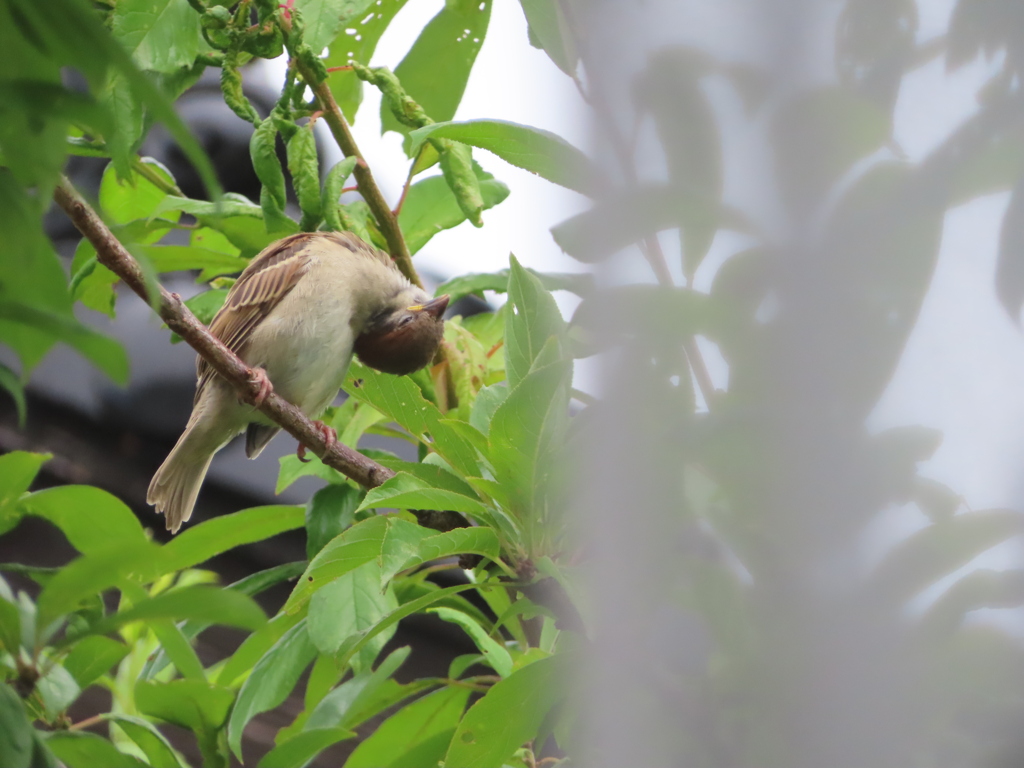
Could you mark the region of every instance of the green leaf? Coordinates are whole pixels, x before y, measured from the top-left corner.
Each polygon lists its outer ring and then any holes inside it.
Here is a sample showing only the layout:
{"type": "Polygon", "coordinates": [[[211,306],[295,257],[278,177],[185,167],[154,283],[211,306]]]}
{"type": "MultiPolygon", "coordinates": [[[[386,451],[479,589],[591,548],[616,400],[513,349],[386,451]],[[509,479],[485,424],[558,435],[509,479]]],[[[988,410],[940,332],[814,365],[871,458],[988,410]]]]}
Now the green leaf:
{"type": "Polygon", "coordinates": [[[109,741],[95,734],[76,731],[56,731],[46,737],[46,745],[63,764],[77,768],[147,768],[147,764],[135,757],[121,752],[109,741]]]}
{"type": "Polygon", "coordinates": [[[120,0],[115,6],[111,22],[111,32],[127,49],[140,69],[166,73],[171,73],[180,68],[192,65],[200,49],[200,15],[184,0],[120,0]]]}
{"type": "Polygon", "coordinates": [[[328,747],[340,741],[356,737],[355,732],[342,728],[333,727],[305,730],[277,745],[260,760],[257,768],[293,768],[306,765],[321,752],[328,747]]]}
{"type": "Polygon", "coordinates": [[[451,471],[450,467],[446,466],[442,467],[434,463],[410,462],[395,458],[381,458],[380,463],[397,473],[400,472],[412,475],[427,485],[471,497],[475,495],[472,487],[451,471]]]}
{"type": "Polygon", "coordinates": [[[488,435],[494,414],[507,398],[511,390],[506,383],[500,383],[481,389],[471,409],[469,423],[484,435],[488,435]]]}
{"type": "Polygon", "coordinates": [[[471,150],[468,145],[441,139],[431,142],[435,147],[440,147],[440,165],[444,179],[465,216],[476,227],[484,226],[481,214],[484,209],[484,203],[479,179],[477,178],[471,150]]]}
{"type": "Polygon", "coordinates": [[[252,672],[240,689],[228,723],[228,743],[233,753],[241,760],[241,744],[243,732],[246,726],[255,715],[270,710],[282,703],[295,686],[299,678],[316,656],[316,649],[307,632],[306,621],[302,620],[281,637],[253,668],[252,672]]]}
{"type": "Polygon", "coordinates": [[[357,158],[353,156],[344,159],[335,164],[328,173],[325,179],[322,192],[321,206],[325,220],[329,228],[334,231],[343,231],[345,228],[339,214],[339,200],[344,188],[344,183],[353,172],[355,167],[357,158]]]}
{"type": "Polygon", "coordinates": [[[506,372],[509,384],[513,388],[527,375],[549,338],[553,336],[560,339],[564,332],[565,323],[551,294],[545,290],[539,279],[522,268],[515,256],[510,256],[509,299],[513,309],[506,313],[505,348],[506,372]]]}
{"type": "Polygon", "coordinates": [[[231,584],[226,588],[234,590],[246,595],[255,596],[283,581],[297,578],[303,571],[306,565],[306,561],[294,561],[269,568],[249,575],[231,584]]]}
{"type": "Polygon", "coordinates": [[[17,375],[8,367],[0,362],[0,387],[8,392],[14,401],[18,419],[18,426],[20,430],[24,428],[27,415],[27,407],[24,389],[17,375]]]}
{"type": "Polygon", "coordinates": [[[871,578],[872,589],[889,600],[898,602],[909,599],[930,585],[952,573],[992,547],[1020,534],[1023,520],[1020,514],[1011,510],[987,510],[958,514],[946,520],[937,522],[917,532],[898,544],[878,566],[871,578]]]}
{"type": "Polygon", "coordinates": [[[1002,222],[996,273],[996,289],[1000,302],[1015,323],[1019,323],[1021,310],[1024,305],[1024,181],[1019,181],[1010,197],[1010,201],[1002,222]]]}
{"type": "MultiPolygon", "coordinates": [[[[225,588],[250,596],[254,596],[285,580],[298,578],[306,567],[306,561],[296,561],[260,571],[231,584],[225,588]]],[[[169,655],[162,649],[156,655],[151,657],[143,669],[140,678],[151,679],[170,662],[169,655]]],[[[180,627],[180,635],[187,641],[192,640],[209,627],[209,623],[198,621],[186,621],[180,627]]],[[[267,629],[267,624],[254,635],[258,635],[267,629]]]]}
{"type": "Polygon", "coordinates": [[[512,122],[497,120],[472,120],[463,122],[439,122],[417,129],[410,134],[412,145],[411,154],[416,154],[427,138],[446,138],[490,151],[512,165],[538,175],[552,182],[590,196],[601,186],[596,169],[582,152],[552,132],[512,122]]]}
{"type": "Polygon", "coordinates": [[[191,730],[197,733],[216,731],[225,723],[235,698],[234,691],[224,687],[198,680],[179,679],[168,682],[140,681],[136,683],[134,693],[136,705],[141,713],[191,730]]]}
{"type": "Polygon", "coordinates": [[[564,695],[568,683],[567,672],[561,659],[556,656],[539,660],[520,669],[496,684],[469,709],[459,724],[445,757],[445,764],[455,766],[475,766],[479,768],[500,768],[525,743],[534,738],[548,713],[564,695]]]}
{"type": "MultiPolygon", "coordinates": [[[[52,458],[52,454],[37,453],[15,450],[0,456],[0,531],[5,531],[14,526],[7,523],[7,515],[15,512],[15,505],[33,482],[43,464],[52,458]]],[[[20,518],[20,509],[13,522],[20,518]]]]}
{"type": "Polygon", "coordinates": [[[303,609],[290,613],[279,613],[258,630],[245,639],[236,652],[227,660],[217,677],[218,684],[222,686],[232,685],[242,676],[249,673],[254,666],[284,634],[305,618],[306,613],[303,609]]]}
{"type": "Polygon", "coordinates": [[[36,689],[42,702],[45,715],[48,720],[55,720],[80,696],[81,690],[76,681],[64,667],[59,664],[52,664],[43,676],[36,683],[36,689]]]}
{"type": "Polygon", "coordinates": [[[377,516],[363,521],[351,527],[325,545],[310,562],[282,610],[294,615],[306,604],[313,593],[332,581],[378,556],[388,525],[386,518],[377,516]]]}
{"type": "Polygon", "coordinates": [[[416,561],[420,543],[431,536],[432,530],[395,516],[387,516],[388,526],[381,545],[381,551],[377,561],[381,567],[379,588],[383,589],[395,574],[404,569],[407,562],[416,561]]]}
{"type": "Polygon", "coordinates": [[[532,41],[539,45],[562,71],[571,76],[575,74],[579,58],[573,39],[573,34],[563,13],[561,4],[556,0],[519,0],[528,23],[532,41]]]}
{"type": "MultiPolygon", "coordinates": [[[[688,278],[692,276],[709,249],[718,227],[715,216],[722,198],[723,178],[721,141],[713,107],[701,83],[708,70],[707,57],[701,52],[681,46],[666,46],[652,56],[648,67],[635,79],[634,99],[639,109],[653,116],[673,187],[686,190],[702,204],[679,208],[677,216],[683,226],[683,271],[688,278]]],[[[799,164],[805,156],[790,159],[799,164]]]]}
{"type": "Polygon", "coordinates": [[[180,627],[170,618],[146,618],[145,627],[149,629],[155,637],[160,647],[160,654],[173,664],[177,672],[184,678],[205,681],[206,677],[203,665],[194,649],[180,627]]]}
{"type": "MultiPolygon", "coordinates": [[[[124,181],[118,178],[114,164],[110,162],[105,169],[100,183],[99,196],[100,207],[113,224],[124,224],[139,219],[148,219],[155,216],[156,209],[168,194],[147,178],[134,171],[124,181]]],[[[142,160],[148,169],[169,184],[174,185],[174,180],[169,171],[161,164],[150,157],[142,160]]],[[[180,212],[170,218],[176,222],[180,216],[180,212]]]]}
{"type": "MultiPolygon", "coordinates": [[[[234,256],[240,255],[241,248],[232,243],[228,236],[222,232],[207,226],[201,226],[192,230],[189,239],[189,245],[203,249],[223,253],[234,256]]],[[[217,288],[230,287],[217,283],[217,288]]]]}
{"type": "Polygon", "coordinates": [[[569,385],[571,381],[571,366],[567,363],[556,363],[532,372],[509,395],[493,416],[490,432],[491,458],[498,482],[511,501],[520,519],[543,520],[547,514],[548,492],[557,469],[557,453],[562,443],[568,420],[569,385]]]}
{"type": "Polygon", "coordinates": [[[339,431],[339,440],[351,447],[356,448],[363,435],[372,427],[385,419],[384,415],[372,407],[353,400],[353,408],[347,419],[339,412],[345,409],[341,408],[331,424],[339,431]]]}
{"type": "MultiPolygon", "coordinates": [[[[380,38],[396,14],[405,4],[407,0],[379,0],[375,2],[364,0],[353,0],[341,20],[344,31],[330,46],[330,52],[325,62],[328,68],[346,66],[352,59],[368,66],[380,38]]],[[[357,111],[362,99],[362,81],[351,71],[329,73],[328,84],[346,119],[352,124],[355,120],[357,111]]]]}
{"type": "MultiPolygon", "coordinates": [[[[29,0],[14,0],[19,14],[19,27],[21,34],[36,41],[51,53],[51,59],[61,65],[78,68],[94,88],[103,80],[109,69],[127,81],[131,95],[136,101],[146,104],[157,119],[162,121],[196,167],[212,197],[216,197],[221,193],[213,168],[198,143],[175,112],[169,98],[159,91],[156,85],[134,65],[128,53],[107,30],[92,7],[83,2],[62,2],[59,11],[54,13],[50,3],[44,6],[34,4],[29,0]]],[[[183,44],[188,36],[182,28],[171,31],[174,44],[183,44]]],[[[191,60],[179,46],[175,54],[191,60]]],[[[193,23],[198,24],[198,14],[192,12],[193,23]]],[[[194,32],[198,40],[198,27],[194,32]]]]}
{"type": "MultiPolygon", "coordinates": [[[[0,288],[0,305],[8,301],[40,308],[65,317],[70,317],[72,303],[67,288],[67,280],[59,259],[41,226],[42,212],[36,199],[21,188],[7,169],[0,168],[0,228],[4,233],[5,251],[9,265],[0,288]]],[[[21,362],[21,376],[25,379],[59,337],[45,327],[37,327],[30,316],[26,321],[11,322],[0,320],[0,339],[15,352],[21,362]]]]}
{"type": "Polygon", "coordinates": [[[16,604],[14,604],[12,595],[11,601],[5,598],[0,598],[0,644],[6,652],[17,658],[21,644],[22,635],[20,613],[16,604]]]}
{"type": "MultiPolygon", "coordinates": [[[[396,684],[390,679],[411,653],[411,647],[405,646],[390,653],[372,672],[368,669],[358,673],[351,679],[328,694],[317,706],[311,714],[307,723],[308,728],[335,726],[354,728],[379,711],[378,707],[381,701],[380,694],[396,684]]],[[[407,689],[398,691],[399,698],[409,694],[407,689]]],[[[384,698],[392,698],[389,694],[384,698]]]]}
{"type": "Polygon", "coordinates": [[[128,546],[122,541],[80,557],[61,569],[42,590],[38,600],[38,627],[47,627],[56,618],[75,609],[83,599],[96,595],[130,577],[146,582],[158,575],[161,552],[157,545],[147,542],[128,546]]]}
{"type": "Polygon", "coordinates": [[[90,486],[67,485],[37,491],[23,498],[20,505],[26,514],[45,518],[62,530],[71,545],[84,555],[105,550],[115,543],[120,541],[126,548],[147,544],[147,538],[134,513],[121,501],[106,491],[90,486]]]}
{"type": "Polygon", "coordinates": [[[431,608],[429,613],[434,613],[442,619],[457,624],[464,629],[474,642],[483,655],[486,662],[491,667],[504,679],[512,673],[513,662],[509,652],[500,644],[479,624],[470,616],[460,611],[445,607],[431,608]]]}
{"type": "Polygon", "coordinates": [[[70,155],[86,157],[94,157],[109,158],[109,154],[102,142],[94,141],[81,136],[66,136],[67,150],[70,155]]]}
{"type": "Polygon", "coordinates": [[[260,200],[267,234],[279,234],[290,231],[293,223],[285,213],[286,199],[285,178],[276,149],[276,142],[278,130],[274,118],[268,118],[258,125],[250,140],[250,153],[254,169],[262,185],[260,200]]]}
{"type": "Polygon", "coordinates": [[[960,627],[969,612],[985,608],[1015,608],[1024,603],[1024,571],[1019,569],[1002,571],[977,569],[964,576],[940,597],[921,620],[921,629],[933,637],[945,637],[960,627]]]}
{"type": "Polygon", "coordinates": [[[111,72],[98,95],[99,102],[109,111],[113,121],[113,127],[106,139],[106,145],[113,163],[121,176],[128,177],[131,173],[131,161],[146,132],[146,111],[145,104],[137,98],[130,76],[122,72],[111,72]]]}
{"type": "Polygon", "coordinates": [[[319,225],[322,219],[322,207],[318,157],[311,123],[307,123],[304,127],[298,128],[287,143],[287,163],[302,215],[299,229],[303,231],[314,231],[319,225]]]}
{"type": "Polygon", "coordinates": [[[33,729],[26,714],[20,696],[8,685],[0,682],[0,764],[12,768],[30,768],[33,749],[33,729]]]}
{"type": "Polygon", "coordinates": [[[664,230],[682,228],[685,244],[684,255],[687,270],[696,268],[710,244],[709,238],[721,228],[747,234],[754,231],[753,225],[740,211],[717,200],[694,192],[685,187],[657,184],[645,184],[604,198],[590,210],[574,216],[552,228],[551,232],[556,242],[567,254],[585,263],[602,262],[629,245],[664,230]]]}
{"type": "MultiPolygon", "coordinates": [[[[187,300],[185,304],[200,322],[207,326],[211,323],[215,315],[222,307],[226,299],[229,289],[210,289],[198,294],[187,300]]],[[[177,343],[181,341],[181,337],[176,334],[172,334],[172,343],[177,343]]]]}
{"type": "Polygon", "coordinates": [[[84,637],[76,641],[64,662],[64,666],[83,690],[116,665],[131,651],[125,644],[104,636],[93,635],[84,637]]]}
{"type": "Polygon", "coordinates": [[[404,509],[434,509],[461,512],[477,518],[490,519],[490,511],[477,499],[450,491],[433,487],[416,477],[404,472],[400,472],[380,486],[370,489],[358,510],[386,507],[404,509]]]}
{"type": "MultiPolygon", "coordinates": [[[[486,33],[491,11],[491,0],[455,0],[446,5],[427,25],[395,71],[404,89],[434,121],[447,121],[452,119],[460,102],[474,62],[486,33]]],[[[392,130],[404,133],[409,130],[399,124],[386,103],[382,103],[381,112],[382,132],[392,130]]]]}
{"type": "Polygon", "coordinates": [[[381,724],[374,733],[358,745],[345,764],[345,768],[400,768],[404,766],[411,768],[438,764],[444,757],[447,746],[465,707],[470,691],[465,688],[448,687],[427,695],[404,707],[381,724]]]}
{"type": "Polygon", "coordinates": [[[472,475],[477,473],[476,453],[471,444],[441,421],[445,419],[436,406],[426,400],[418,386],[407,376],[398,377],[380,373],[354,361],[349,369],[344,388],[353,397],[372,406],[398,423],[423,444],[428,445],[450,463],[457,471],[472,475]]]}
{"type": "Polygon", "coordinates": [[[584,299],[573,316],[573,327],[582,332],[607,336],[615,343],[632,343],[631,337],[656,338],[680,343],[686,338],[698,333],[712,333],[721,328],[721,313],[716,299],[691,289],[654,285],[633,284],[624,286],[584,299]],[[617,321],[613,336],[606,323],[606,317],[615,317],[617,321]]]}
{"type": "Polygon", "coordinates": [[[208,280],[219,275],[237,273],[245,269],[249,262],[246,258],[190,245],[137,245],[134,250],[141,254],[151,262],[154,270],[161,273],[196,269],[203,270],[201,280],[208,280]]]}
{"type": "Polygon", "coordinates": [[[883,146],[890,138],[892,129],[891,116],[866,97],[850,89],[832,86],[803,92],[788,104],[779,109],[771,132],[780,175],[780,187],[785,200],[793,210],[801,211],[823,199],[840,179],[855,163],[883,146]]]}
{"type": "MultiPolygon", "coordinates": [[[[443,176],[433,176],[414,183],[410,188],[398,218],[399,224],[411,253],[417,253],[437,232],[454,227],[466,220],[466,216],[443,176]]],[[[509,194],[509,187],[474,165],[479,184],[484,210],[491,208],[503,201],[509,194]]]]}
{"type": "Polygon", "coordinates": [[[105,717],[108,721],[116,724],[143,752],[152,768],[186,768],[167,738],[149,722],[141,718],[123,714],[111,713],[105,717]]]}
{"type": "Polygon", "coordinates": [[[264,540],[284,532],[302,527],[305,513],[303,507],[295,505],[272,505],[253,508],[205,521],[184,531],[163,547],[163,572],[182,570],[204,562],[217,555],[242,545],[264,540]]]}
{"type": "Polygon", "coordinates": [[[337,660],[340,665],[347,665],[348,661],[379,634],[388,630],[403,618],[418,612],[433,604],[447,599],[453,595],[471,588],[479,588],[479,585],[469,583],[431,591],[415,599],[405,602],[364,633],[350,637],[338,651],[337,660]]]}
{"type": "MultiPolygon", "coordinates": [[[[455,277],[439,286],[434,293],[438,296],[448,293],[453,303],[467,294],[481,295],[483,291],[488,290],[504,293],[508,290],[510,271],[506,269],[495,273],[471,274],[455,277]]],[[[593,292],[594,286],[593,276],[588,273],[543,273],[526,267],[525,270],[536,277],[547,291],[566,290],[583,297],[593,292]]]]}
{"type": "MultiPolygon", "coordinates": [[[[376,562],[368,562],[333,581],[316,592],[311,599],[307,624],[310,639],[322,653],[333,655],[346,639],[373,626],[399,605],[391,588],[382,589],[381,565],[376,562]]],[[[393,630],[375,637],[373,642],[365,645],[351,661],[353,669],[357,672],[368,669],[392,634],[393,630]]]]}
{"type": "MultiPolygon", "coordinates": [[[[204,226],[222,234],[231,245],[239,249],[243,258],[250,259],[280,237],[298,232],[298,224],[286,217],[276,222],[276,226],[281,227],[272,234],[268,233],[265,226],[253,226],[253,218],[263,221],[263,210],[241,195],[227,193],[218,208],[216,204],[203,201],[191,201],[180,198],[168,198],[164,205],[172,205],[184,211],[193,213],[204,226]]],[[[220,248],[209,245],[209,250],[220,250],[220,248]]],[[[197,239],[194,232],[193,244],[197,244],[197,239]]]]}
{"type": "Polygon", "coordinates": [[[69,315],[55,313],[38,306],[33,306],[16,301],[0,298],[0,319],[44,334],[53,340],[67,343],[111,378],[116,384],[123,385],[127,382],[129,367],[127,355],[120,343],[92,330],[69,315]]]}
{"type": "Polygon", "coordinates": [[[330,485],[317,491],[306,505],[305,521],[307,540],[306,550],[308,559],[313,559],[323,548],[326,544],[355,523],[357,519],[355,515],[365,492],[356,488],[349,483],[335,485],[330,485]]]}
{"type": "Polygon", "coordinates": [[[304,25],[302,42],[310,46],[314,54],[319,56],[325,47],[332,43],[341,27],[343,17],[347,17],[355,9],[366,10],[372,0],[296,0],[295,7],[301,12],[304,25]]]}
{"type": "Polygon", "coordinates": [[[210,586],[196,585],[168,591],[138,603],[127,609],[111,615],[90,627],[90,632],[94,634],[105,634],[132,621],[168,618],[176,620],[188,619],[227,626],[234,626],[254,630],[266,623],[266,617],[262,610],[251,598],[238,592],[210,586]]]}
{"type": "Polygon", "coordinates": [[[115,307],[117,295],[114,287],[118,280],[117,276],[106,267],[98,263],[95,249],[87,239],[83,238],[77,246],[71,267],[71,280],[69,284],[69,292],[73,300],[80,301],[85,306],[103,313],[112,318],[116,316],[115,307]]]}
{"type": "Polygon", "coordinates": [[[289,487],[297,480],[303,477],[310,476],[319,478],[331,484],[338,485],[348,484],[348,478],[333,468],[326,465],[316,456],[307,454],[307,461],[302,461],[293,453],[280,457],[279,462],[279,473],[275,493],[280,493],[289,487]]]}
{"type": "Polygon", "coordinates": [[[419,565],[461,554],[472,553],[496,560],[500,552],[500,543],[494,530],[483,526],[459,528],[425,537],[417,542],[415,552],[398,567],[394,569],[393,573],[415,567],[419,565]]]}
{"type": "Polygon", "coordinates": [[[151,213],[153,217],[163,216],[170,212],[184,212],[200,218],[240,218],[263,219],[262,209],[244,197],[230,193],[218,202],[213,202],[169,195],[163,198],[151,213]]]}
{"type": "MultiPolygon", "coordinates": [[[[43,190],[51,190],[58,178],[64,160],[66,148],[61,140],[76,112],[96,112],[92,100],[63,88],[53,67],[55,63],[51,56],[49,61],[38,62],[40,71],[32,71],[35,67],[27,67],[22,71],[23,77],[15,80],[17,69],[5,68],[5,72],[12,72],[0,82],[0,103],[4,104],[3,119],[0,123],[0,160],[20,186],[27,188],[39,185],[43,190]]],[[[0,39],[0,44],[6,43],[5,52],[14,58],[21,54],[40,55],[31,44],[26,45],[18,27],[18,16],[10,17],[15,8],[8,9],[9,3],[0,12],[0,24],[12,31],[0,39]]]]}

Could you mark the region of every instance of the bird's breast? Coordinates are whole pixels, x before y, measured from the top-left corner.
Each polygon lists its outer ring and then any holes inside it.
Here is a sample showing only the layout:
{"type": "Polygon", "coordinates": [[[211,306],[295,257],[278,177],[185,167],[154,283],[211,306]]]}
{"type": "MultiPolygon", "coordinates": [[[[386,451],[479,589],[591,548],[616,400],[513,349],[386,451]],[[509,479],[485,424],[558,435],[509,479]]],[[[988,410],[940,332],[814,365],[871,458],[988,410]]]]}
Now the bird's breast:
{"type": "Polygon", "coordinates": [[[345,291],[323,290],[320,282],[303,279],[267,317],[253,336],[245,357],[250,364],[264,366],[278,394],[315,418],[332,401],[341,385],[351,359],[354,337],[350,324],[353,307],[351,298],[345,291]]]}

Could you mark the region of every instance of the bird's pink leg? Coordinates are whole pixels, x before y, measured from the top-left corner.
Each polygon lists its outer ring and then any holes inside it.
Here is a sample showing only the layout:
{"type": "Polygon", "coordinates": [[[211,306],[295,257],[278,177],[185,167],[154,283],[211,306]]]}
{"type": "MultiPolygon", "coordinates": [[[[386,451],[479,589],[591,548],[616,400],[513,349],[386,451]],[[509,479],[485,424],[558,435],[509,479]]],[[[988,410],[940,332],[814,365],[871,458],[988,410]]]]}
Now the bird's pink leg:
{"type": "MultiPolygon", "coordinates": [[[[337,434],[336,430],[320,421],[313,421],[314,426],[323,438],[326,444],[326,450],[330,450],[337,441],[337,434]]],[[[304,457],[307,449],[305,445],[300,443],[297,449],[296,455],[300,461],[305,463],[310,460],[304,457]]]]}
{"type": "Polygon", "coordinates": [[[249,370],[249,377],[252,382],[258,384],[259,388],[252,402],[255,407],[260,407],[266,399],[273,391],[273,387],[264,369],[256,367],[249,370]]]}

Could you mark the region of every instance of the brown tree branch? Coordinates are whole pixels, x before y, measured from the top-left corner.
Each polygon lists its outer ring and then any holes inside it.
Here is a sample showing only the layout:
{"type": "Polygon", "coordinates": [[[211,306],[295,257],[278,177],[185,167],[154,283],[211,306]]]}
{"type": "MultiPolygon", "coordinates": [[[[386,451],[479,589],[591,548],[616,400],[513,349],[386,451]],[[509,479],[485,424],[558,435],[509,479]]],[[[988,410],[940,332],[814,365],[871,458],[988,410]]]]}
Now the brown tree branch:
{"type": "Polygon", "coordinates": [[[316,75],[300,61],[296,60],[298,71],[315,96],[317,104],[339,147],[346,157],[357,157],[357,162],[354,171],[360,193],[372,212],[387,243],[390,254],[403,274],[417,286],[423,287],[418,274],[412,263],[412,258],[398,223],[396,214],[390,208],[360,152],[345,118],[335,100],[326,80],[317,82],[316,75]]]}
{"type": "MultiPolygon", "coordinates": [[[[318,456],[324,463],[366,487],[375,487],[394,476],[393,472],[338,441],[328,449],[323,435],[300,409],[271,392],[257,408],[318,456]]],[[[249,367],[198,321],[177,295],[169,293],[161,286],[157,286],[159,292],[157,312],[170,329],[177,333],[211,365],[217,373],[230,383],[246,402],[253,403],[260,388],[249,367]]],[[[124,281],[126,285],[148,303],[153,304],[141,267],[84,199],[77,192],[66,177],[62,177],[54,192],[54,199],[96,250],[97,260],[124,281]]]]}

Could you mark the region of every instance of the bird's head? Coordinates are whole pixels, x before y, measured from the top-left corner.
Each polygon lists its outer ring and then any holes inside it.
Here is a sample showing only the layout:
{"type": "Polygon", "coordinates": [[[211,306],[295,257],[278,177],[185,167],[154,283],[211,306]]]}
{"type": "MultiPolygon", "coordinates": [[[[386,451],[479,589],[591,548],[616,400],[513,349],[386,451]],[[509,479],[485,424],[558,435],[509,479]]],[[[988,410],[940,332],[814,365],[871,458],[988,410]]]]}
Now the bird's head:
{"type": "Polygon", "coordinates": [[[405,375],[423,368],[433,359],[442,338],[444,329],[443,314],[449,302],[449,296],[445,295],[432,300],[420,289],[410,286],[386,302],[385,306],[372,314],[354,342],[354,351],[362,362],[372,368],[395,375],[405,375]]]}

